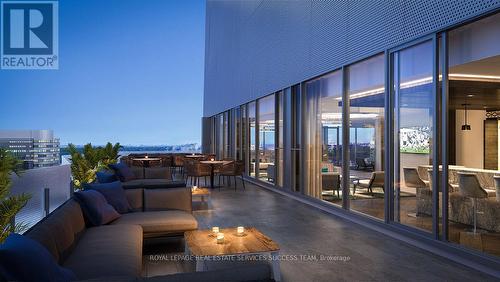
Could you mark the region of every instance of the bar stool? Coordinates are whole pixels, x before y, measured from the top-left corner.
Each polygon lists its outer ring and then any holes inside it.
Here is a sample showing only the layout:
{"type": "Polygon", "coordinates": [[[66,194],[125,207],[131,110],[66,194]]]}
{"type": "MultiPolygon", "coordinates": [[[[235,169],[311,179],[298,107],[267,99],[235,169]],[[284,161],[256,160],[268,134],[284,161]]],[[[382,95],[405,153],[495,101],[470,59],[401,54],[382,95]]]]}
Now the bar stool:
{"type": "Polygon", "coordinates": [[[481,186],[477,178],[476,174],[470,173],[458,172],[459,184],[459,191],[462,196],[467,197],[472,199],[473,208],[474,228],[473,233],[475,234],[477,230],[476,228],[477,218],[477,199],[487,198],[488,194],[481,186]]]}

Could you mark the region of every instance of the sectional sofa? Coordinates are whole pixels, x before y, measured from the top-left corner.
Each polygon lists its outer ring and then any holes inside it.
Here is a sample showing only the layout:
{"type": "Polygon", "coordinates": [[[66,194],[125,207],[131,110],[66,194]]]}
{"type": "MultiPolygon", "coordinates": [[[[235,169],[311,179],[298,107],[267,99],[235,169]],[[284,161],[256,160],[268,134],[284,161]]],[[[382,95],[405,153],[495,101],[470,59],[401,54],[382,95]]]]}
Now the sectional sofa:
{"type": "Polygon", "coordinates": [[[186,273],[153,277],[141,277],[143,261],[142,262],[143,239],[182,235],[185,231],[198,229],[198,222],[192,214],[192,198],[190,188],[181,188],[155,189],[126,189],[125,193],[132,210],[109,224],[95,227],[89,227],[79,202],[72,198],[26,232],[26,236],[38,242],[47,249],[60,265],[73,271],[77,278],[82,281],[218,281],[270,281],[271,276],[269,267],[265,264],[249,265],[214,271],[186,273]]]}

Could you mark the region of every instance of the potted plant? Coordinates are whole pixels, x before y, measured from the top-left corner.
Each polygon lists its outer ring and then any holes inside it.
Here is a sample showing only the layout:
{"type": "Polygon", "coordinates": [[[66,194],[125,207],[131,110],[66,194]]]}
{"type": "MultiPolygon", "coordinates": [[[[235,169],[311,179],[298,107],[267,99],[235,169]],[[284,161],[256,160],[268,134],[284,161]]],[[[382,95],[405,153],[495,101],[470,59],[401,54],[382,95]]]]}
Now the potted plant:
{"type": "Polygon", "coordinates": [[[118,143],[114,144],[114,145],[108,142],[105,147],[94,147],[91,143],[85,144],[81,152],[74,144],[68,144],[68,150],[70,155],[72,178],[72,183],[75,190],[79,189],[83,189],[83,184],[87,183],[91,183],[95,181],[97,171],[108,169],[110,164],[116,163],[119,157],[119,150],[123,147],[118,143]]]}
{"type": "Polygon", "coordinates": [[[19,223],[17,224],[13,222],[16,215],[27,203],[31,196],[27,194],[23,193],[19,195],[11,195],[10,190],[12,183],[11,175],[14,174],[19,175],[21,166],[21,162],[10,152],[0,147],[0,244],[4,241],[10,233],[14,232],[19,233],[25,229],[25,225],[19,223]]]}

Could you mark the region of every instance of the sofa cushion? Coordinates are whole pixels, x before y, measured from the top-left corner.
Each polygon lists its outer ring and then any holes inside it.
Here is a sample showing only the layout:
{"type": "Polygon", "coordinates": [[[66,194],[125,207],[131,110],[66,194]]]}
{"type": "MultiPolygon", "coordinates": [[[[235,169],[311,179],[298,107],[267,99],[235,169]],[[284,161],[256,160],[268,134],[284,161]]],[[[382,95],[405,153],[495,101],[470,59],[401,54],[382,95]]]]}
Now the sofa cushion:
{"type": "Polygon", "coordinates": [[[78,244],[72,253],[62,265],[72,270],[76,275],[78,279],[88,279],[109,276],[132,276],[136,277],[140,276],[142,268],[142,238],[143,234],[141,227],[137,225],[110,225],[88,228],[81,238],[78,244]]]}
{"type": "Polygon", "coordinates": [[[176,181],[165,179],[137,179],[129,181],[121,183],[124,189],[146,188],[144,189],[165,188],[169,188],[186,187],[186,186],[185,182],[181,181],[176,181]]]}
{"type": "Polygon", "coordinates": [[[96,171],[96,176],[98,183],[110,183],[119,180],[115,173],[114,172],[104,171],[98,171],[97,173],[96,171]]]}
{"type": "Polygon", "coordinates": [[[106,183],[84,184],[85,189],[95,190],[101,193],[106,199],[109,204],[114,207],[117,212],[122,213],[126,213],[130,211],[131,207],[128,201],[124,190],[122,186],[120,181],[114,181],[116,182],[106,183]]]}
{"type": "Polygon", "coordinates": [[[84,191],[79,191],[74,194],[76,198],[80,203],[85,215],[92,225],[97,226],[108,223],[120,217],[120,215],[106,200],[104,196],[100,193],[96,191],[92,190],[88,190],[84,191]]]}
{"type": "Polygon", "coordinates": [[[112,225],[138,225],[142,226],[145,237],[151,237],[148,235],[160,234],[181,233],[190,230],[196,230],[198,226],[197,220],[195,219],[193,215],[184,211],[173,210],[169,211],[141,212],[124,214],[117,220],[112,223],[112,225]]]}
{"type": "Polygon", "coordinates": [[[122,181],[129,181],[135,179],[136,179],[136,177],[132,171],[126,164],[122,163],[117,163],[115,164],[110,164],[109,167],[114,170],[118,178],[122,181]]]}
{"type": "Polygon", "coordinates": [[[150,179],[163,179],[172,180],[172,177],[170,172],[170,168],[166,167],[150,167],[145,169],[145,177],[143,178],[150,179]]]}
{"type": "Polygon", "coordinates": [[[124,190],[129,203],[131,207],[131,211],[135,212],[142,211],[143,209],[143,189],[139,188],[135,189],[128,189],[124,190]]]}
{"type": "Polygon", "coordinates": [[[62,261],[72,249],[74,244],[85,230],[85,224],[83,215],[79,204],[74,199],[70,199],[50,214],[49,216],[38,223],[24,234],[46,247],[57,261],[62,261]]]}
{"type": "Polygon", "coordinates": [[[268,263],[254,263],[244,262],[244,264],[238,264],[237,266],[231,265],[228,267],[221,269],[196,272],[179,273],[170,275],[156,276],[143,279],[148,282],[191,282],[202,281],[206,282],[243,281],[270,281],[268,282],[274,281],[271,277],[271,269],[268,263]]]}
{"type": "Polygon", "coordinates": [[[70,270],[60,266],[46,248],[34,240],[18,234],[10,234],[2,245],[0,245],[0,272],[5,279],[9,281],[23,281],[27,282],[34,281],[71,281],[76,279],[75,274],[70,270]]]}
{"type": "Polygon", "coordinates": [[[135,177],[135,179],[143,179],[144,177],[144,168],[141,166],[131,166],[130,168],[135,177]]]}
{"type": "Polygon", "coordinates": [[[155,211],[176,210],[180,210],[192,213],[192,193],[190,188],[182,187],[180,188],[154,189],[144,189],[144,211],[155,211]]]}

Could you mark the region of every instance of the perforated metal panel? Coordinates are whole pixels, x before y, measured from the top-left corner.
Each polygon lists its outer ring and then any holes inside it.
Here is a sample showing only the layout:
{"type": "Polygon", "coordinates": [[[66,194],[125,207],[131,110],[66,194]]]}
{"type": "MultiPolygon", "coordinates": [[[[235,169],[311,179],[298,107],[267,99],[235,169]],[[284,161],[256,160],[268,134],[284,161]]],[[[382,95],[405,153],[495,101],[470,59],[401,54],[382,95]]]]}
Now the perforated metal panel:
{"type": "Polygon", "coordinates": [[[500,9],[500,0],[417,0],[409,1],[387,0],[297,1],[217,1],[207,2],[204,112],[204,116],[210,116],[321,74],[411,40],[487,13],[500,9]]]}

